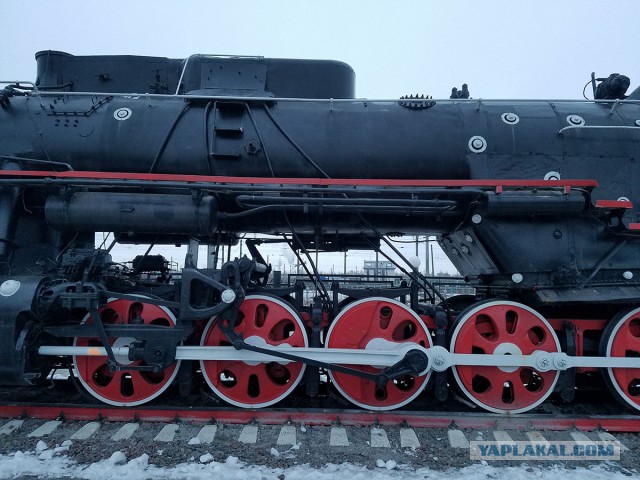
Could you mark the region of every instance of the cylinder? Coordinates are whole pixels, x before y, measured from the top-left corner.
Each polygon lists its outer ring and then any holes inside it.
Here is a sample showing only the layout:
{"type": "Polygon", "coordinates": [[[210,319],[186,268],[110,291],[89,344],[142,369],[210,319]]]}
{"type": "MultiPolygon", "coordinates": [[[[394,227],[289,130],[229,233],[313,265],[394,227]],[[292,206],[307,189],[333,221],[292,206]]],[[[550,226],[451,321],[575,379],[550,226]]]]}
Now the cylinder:
{"type": "Polygon", "coordinates": [[[574,215],[584,211],[586,207],[586,201],[583,193],[579,191],[573,191],[568,194],[564,194],[561,192],[539,191],[514,191],[516,192],[490,193],[487,194],[487,209],[486,214],[490,216],[510,216],[533,215],[544,216],[567,215],[574,215]]]}
{"type": "Polygon", "coordinates": [[[69,197],[52,196],[47,199],[45,207],[45,216],[48,223],[52,228],[59,230],[90,231],[105,231],[137,233],[208,235],[215,232],[217,224],[217,203],[212,196],[197,198],[187,195],[140,193],[77,192],[69,197]]]}

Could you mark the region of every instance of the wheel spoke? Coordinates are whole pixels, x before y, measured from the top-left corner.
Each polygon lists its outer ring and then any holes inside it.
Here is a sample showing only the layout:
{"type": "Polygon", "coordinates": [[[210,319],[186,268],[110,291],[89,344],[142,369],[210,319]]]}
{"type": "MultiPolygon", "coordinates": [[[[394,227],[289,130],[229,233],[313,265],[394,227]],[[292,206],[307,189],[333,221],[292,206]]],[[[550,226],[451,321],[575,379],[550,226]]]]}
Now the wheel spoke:
{"type": "MultiPolygon", "coordinates": [[[[498,344],[498,341],[490,340],[476,333],[473,337],[471,343],[472,347],[475,347],[482,350],[486,354],[490,354],[494,351],[498,344]]],[[[467,353],[472,353],[472,349],[468,349],[467,353]]]]}
{"type": "Polygon", "coordinates": [[[615,347],[612,352],[612,356],[618,357],[622,357],[626,356],[626,352],[633,352],[640,353],[640,339],[630,333],[628,322],[626,322],[616,336],[615,347]]]}

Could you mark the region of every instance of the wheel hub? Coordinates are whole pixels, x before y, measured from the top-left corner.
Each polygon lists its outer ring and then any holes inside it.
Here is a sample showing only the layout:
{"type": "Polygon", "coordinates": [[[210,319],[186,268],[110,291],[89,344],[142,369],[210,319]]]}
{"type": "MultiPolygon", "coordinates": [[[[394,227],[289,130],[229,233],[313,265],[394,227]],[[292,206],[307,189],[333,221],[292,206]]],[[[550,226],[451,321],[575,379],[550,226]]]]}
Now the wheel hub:
{"type": "MultiPolygon", "coordinates": [[[[513,343],[507,343],[503,343],[497,346],[493,353],[493,354],[498,355],[522,355],[522,350],[518,346],[513,343]]],[[[519,367],[496,367],[505,372],[515,372],[519,367]]]]}

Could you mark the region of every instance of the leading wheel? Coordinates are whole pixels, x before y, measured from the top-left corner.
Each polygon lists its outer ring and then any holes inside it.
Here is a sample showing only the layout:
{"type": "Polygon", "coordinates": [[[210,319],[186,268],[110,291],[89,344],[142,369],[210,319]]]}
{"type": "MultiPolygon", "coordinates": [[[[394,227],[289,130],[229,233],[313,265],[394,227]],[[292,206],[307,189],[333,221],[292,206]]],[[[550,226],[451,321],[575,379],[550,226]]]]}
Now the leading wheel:
{"type": "MultiPolygon", "coordinates": [[[[233,405],[246,408],[261,408],[277,403],[291,393],[301,380],[306,366],[298,362],[287,362],[247,363],[240,361],[226,361],[202,360],[200,364],[203,375],[208,385],[220,398],[233,405]]],[[[257,346],[275,346],[284,349],[309,346],[303,322],[295,311],[285,302],[275,297],[260,295],[248,295],[240,306],[238,316],[233,330],[248,343],[257,346]]],[[[212,318],[202,335],[201,345],[210,347],[231,345],[217,326],[217,320],[212,318]]]]}
{"type": "MultiPolygon", "coordinates": [[[[130,370],[110,372],[108,368],[106,356],[73,356],[74,372],[84,387],[92,396],[105,403],[117,406],[134,406],[146,403],[161,395],[171,384],[177,374],[180,362],[176,361],[162,371],[158,372],[130,370]]],[[[157,326],[172,327],[177,323],[174,315],[165,307],[144,303],[144,297],[138,301],[115,299],[110,301],[98,311],[101,321],[105,325],[140,323],[157,326]]],[[[73,346],[103,346],[102,342],[97,338],[76,338],[73,346]]],[[[127,347],[136,339],[122,338],[109,338],[109,344],[115,347],[127,347]]],[[[116,356],[117,363],[134,366],[144,365],[143,361],[131,361],[126,357],[116,356]]],[[[82,321],[90,326],[93,322],[88,314],[82,321]]]]}
{"type": "MultiPolygon", "coordinates": [[[[609,322],[603,333],[601,344],[601,354],[608,357],[640,357],[640,307],[617,315],[609,322]]],[[[605,368],[605,378],[612,391],[620,401],[636,410],[640,410],[640,368],[605,368]]]]}
{"type": "MultiPolygon", "coordinates": [[[[531,308],[519,303],[507,301],[488,301],[473,306],[461,313],[454,326],[450,344],[450,351],[459,354],[529,355],[536,351],[560,352],[559,341],[553,329],[545,319],[531,308]]],[[[527,411],[539,405],[552,393],[560,372],[556,371],[541,372],[529,367],[466,366],[459,365],[452,368],[453,374],[459,388],[475,404],[491,412],[516,414],[527,411]]]]}
{"type": "MultiPolygon", "coordinates": [[[[395,300],[384,298],[367,298],[350,304],[338,314],[330,328],[325,342],[327,348],[340,348],[357,349],[378,348],[386,343],[413,343],[426,348],[432,346],[430,334],[419,316],[405,305],[395,300]]],[[[375,382],[345,373],[329,370],[329,376],[340,393],[355,405],[372,410],[388,410],[398,408],[408,403],[417,397],[427,384],[430,373],[422,376],[406,375],[389,381],[385,387],[378,386],[375,382]]],[[[381,369],[374,366],[354,366],[352,368],[371,373],[378,373],[381,369]]]]}

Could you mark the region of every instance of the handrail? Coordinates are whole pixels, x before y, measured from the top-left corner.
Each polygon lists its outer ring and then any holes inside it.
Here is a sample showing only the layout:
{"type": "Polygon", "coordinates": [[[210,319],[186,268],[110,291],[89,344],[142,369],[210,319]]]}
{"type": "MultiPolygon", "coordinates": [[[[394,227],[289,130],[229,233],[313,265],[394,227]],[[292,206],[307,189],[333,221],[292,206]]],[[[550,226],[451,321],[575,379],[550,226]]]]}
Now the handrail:
{"type": "MultiPolygon", "coordinates": [[[[364,98],[307,98],[273,97],[226,96],[210,95],[178,95],[156,94],[141,92],[80,92],[46,91],[38,90],[32,82],[20,81],[0,81],[0,83],[21,83],[33,85],[35,90],[29,95],[52,96],[106,96],[130,98],[137,97],[168,99],[182,98],[186,100],[209,100],[228,101],[275,102],[334,103],[397,103],[404,100],[399,98],[388,99],[364,98]]],[[[428,99],[411,99],[412,102],[430,102],[460,104],[511,103],[562,103],[585,104],[613,104],[617,101],[612,100],[557,99],[452,99],[446,98],[440,99],[432,98],[428,99]]],[[[627,100],[617,100],[618,105],[640,105],[640,100],[627,100]]]]}
{"type": "Polygon", "coordinates": [[[21,83],[22,84],[26,84],[31,86],[34,91],[40,93],[35,83],[34,83],[30,81],[16,81],[0,80],[0,84],[14,84],[19,88],[21,83]]]}
{"type": "Polygon", "coordinates": [[[589,129],[593,130],[604,129],[624,129],[635,130],[640,132],[640,126],[636,125],[637,126],[630,126],[612,125],[608,126],[604,125],[605,126],[583,125],[570,125],[572,126],[567,126],[559,130],[558,133],[559,135],[563,135],[565,131],[577,129],[589,129]]]}

